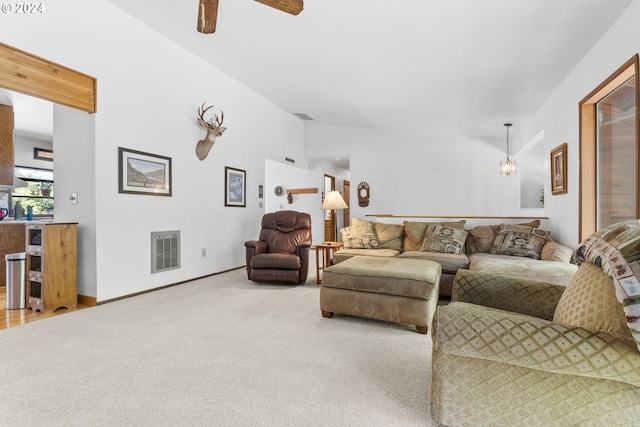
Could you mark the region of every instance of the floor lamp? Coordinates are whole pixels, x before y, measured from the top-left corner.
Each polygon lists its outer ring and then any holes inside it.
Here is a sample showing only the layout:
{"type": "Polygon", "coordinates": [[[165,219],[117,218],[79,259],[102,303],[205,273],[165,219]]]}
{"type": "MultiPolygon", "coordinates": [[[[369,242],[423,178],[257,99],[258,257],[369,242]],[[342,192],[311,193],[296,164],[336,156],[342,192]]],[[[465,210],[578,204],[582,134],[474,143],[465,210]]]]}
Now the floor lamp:
{"type": "Polygon", "coordinates": [[[321,208],[323,210],[329,210],[332,223],[332,235],[337,239],[336,227],[335,218],[335,210],[340,209],[345,209],[349,206],[346,204],[339,191],[333,190],[327,193],[324,198],[321,208]]]}

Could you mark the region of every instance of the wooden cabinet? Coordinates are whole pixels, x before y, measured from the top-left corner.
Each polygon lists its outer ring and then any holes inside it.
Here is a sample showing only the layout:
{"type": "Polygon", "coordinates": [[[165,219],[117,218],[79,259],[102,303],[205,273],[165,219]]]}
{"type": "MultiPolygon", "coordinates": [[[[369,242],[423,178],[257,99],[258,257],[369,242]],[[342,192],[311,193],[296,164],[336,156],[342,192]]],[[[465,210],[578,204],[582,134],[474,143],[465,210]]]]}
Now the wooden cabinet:
{"type": "Polygon", "coordinates": [[[0,104],[0,185],[14,185],[13,175],[14,177],[14,154],[13,139],[14,119],[13,108],[10,106],[0,104]]]}
{"type": "Polygon", "coordinates": [[[25,224],[20,222],[13,222],[1,221],[0,226],[0,286],[4,286],[6,278],[6,270],[5,255],[8,254],[25,252],[25,224]]]}
{"type": "Polygon", "coordinates": [[[77,306],[77,272],[76,268],[77,252],[77,223],[35,223],[26,225],[26,254],[27,284],[26,288],[27,300],[26,308],[45,313],[52,312],[60,308],[73,308],[77,306]]]}

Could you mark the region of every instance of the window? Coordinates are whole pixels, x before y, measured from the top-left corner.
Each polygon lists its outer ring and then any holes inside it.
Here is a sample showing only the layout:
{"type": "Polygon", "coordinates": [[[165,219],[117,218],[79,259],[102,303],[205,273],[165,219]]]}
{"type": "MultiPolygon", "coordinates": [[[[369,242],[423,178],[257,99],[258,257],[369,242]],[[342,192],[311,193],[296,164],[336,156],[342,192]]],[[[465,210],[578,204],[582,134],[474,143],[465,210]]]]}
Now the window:
{"type": "Polygon", "coordinates": [[[580,241],[599,229],[624,220],[639,218],[638,183],[638,119],[637,113],[638,95],[638,55],[635,55],[584,99],[580,103],[580,210],[579,237],[580,241]]]}
{"type": "Polygon", "coordinates": [[[19,201],[25,212],[28,206],[32,206],[34,215],[52,215],[54,206],[54,177],[53,170],[28,167],[15,166],[15,176],[24,182],[24,185],[14,188],[11,197],[11,205],[15,210],[15,203],[19,201]]]}

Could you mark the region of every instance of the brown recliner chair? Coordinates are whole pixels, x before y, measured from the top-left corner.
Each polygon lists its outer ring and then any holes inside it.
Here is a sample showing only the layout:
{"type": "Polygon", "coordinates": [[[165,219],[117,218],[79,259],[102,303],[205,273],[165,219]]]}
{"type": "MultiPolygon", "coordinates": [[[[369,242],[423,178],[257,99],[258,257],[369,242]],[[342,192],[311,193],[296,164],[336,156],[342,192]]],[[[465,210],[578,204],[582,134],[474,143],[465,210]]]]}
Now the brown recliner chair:
{"type": "Polygon", "coordinates": [[[246,252],[246,266],[248,279],[257,282],[270,282],[300,284],[305,283],[308,273],[309,250],[312,242],[311,225],[311,219],[309,214],[290,210],[284,210],[265,214],[262,220],[262,229],[259,236],[259,240],[253,240],[245,242],[246,252]]]}

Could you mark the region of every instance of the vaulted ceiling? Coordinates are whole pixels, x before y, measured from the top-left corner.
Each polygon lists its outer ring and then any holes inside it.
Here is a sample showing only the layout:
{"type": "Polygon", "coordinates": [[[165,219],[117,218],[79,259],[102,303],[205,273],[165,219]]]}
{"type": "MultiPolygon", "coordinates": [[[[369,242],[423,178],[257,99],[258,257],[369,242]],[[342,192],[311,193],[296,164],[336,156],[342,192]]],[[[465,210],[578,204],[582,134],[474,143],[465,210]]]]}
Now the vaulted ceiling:
{"type": "Polygon", "coordinates": [[[198,0],[109,0],[115,5],[290,112],[308,114],[318,123],[417,130],[427,138],[461,134],[504,140],[504,122],[514,122],[513,132],[518,132],[518,124],[524,124],[631,2],[625,0],[304,0],[304,10],[295,17],[251,0],[219,0],[217,27],[215,34],[204,35],[196,31],[198,0]]]}
{"type": "MultiPolygon", "coordinates": [[[[289,113],[306,113],[317,123],[377,128],[403,129],[423,134],[425,139],[471,137],[504,143],[504,122],[513,122],[513,135],[524,125],[591,47],[633,0],[429,0],[305,0],[303,11],[295,17],[251,0],[220,0],[216,33],[206,35],[196,32],[198,0],[108,0],[114,5],[270,100],[289,113]]],[[[16,128],[27,126],[16,111],[16,128]]]]}

